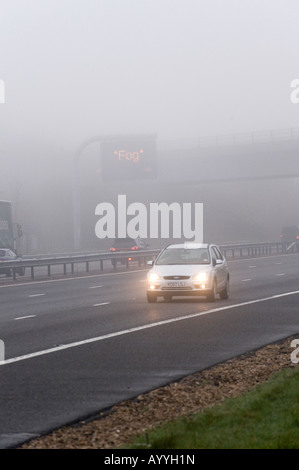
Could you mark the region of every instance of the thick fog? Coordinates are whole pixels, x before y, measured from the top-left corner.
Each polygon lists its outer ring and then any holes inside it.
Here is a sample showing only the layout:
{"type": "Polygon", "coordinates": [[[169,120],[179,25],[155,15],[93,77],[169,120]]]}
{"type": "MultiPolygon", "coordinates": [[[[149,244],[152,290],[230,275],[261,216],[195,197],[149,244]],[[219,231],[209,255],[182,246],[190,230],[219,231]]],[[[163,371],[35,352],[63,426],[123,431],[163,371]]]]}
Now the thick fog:
{"type": "Polygon", "coordinates": [[[99,141],[88,146],[80,157],[80,174],[79,195],[81,212],[82,250],[102,249],[110,244],[95,238],[95,206],[102,201],[116,202],[118,194],[126,194],[131,202],[203,202],[205,238],[218,242],[245,240],[259,241],[276,240],[283,225],[299,224],[297,204],[299,168],[296,159],[299,147],[299,103],[291,99],[292,81],[299,78],[298,46],[299,42],[299,5],[297,0],[110,0],[0,0],[0,199],[12,200],[14,222],[22,224],[24,234],[17,244],[23,253],[72,251],[74,247],[73,204],[73,168],[76,151],[83,142],[95,136],[155,134],[158,148],[158,179],[143,181],[102,181],[99,141]],[[222,180],[217,183],[205,180],[213,177],[222,180]]]}

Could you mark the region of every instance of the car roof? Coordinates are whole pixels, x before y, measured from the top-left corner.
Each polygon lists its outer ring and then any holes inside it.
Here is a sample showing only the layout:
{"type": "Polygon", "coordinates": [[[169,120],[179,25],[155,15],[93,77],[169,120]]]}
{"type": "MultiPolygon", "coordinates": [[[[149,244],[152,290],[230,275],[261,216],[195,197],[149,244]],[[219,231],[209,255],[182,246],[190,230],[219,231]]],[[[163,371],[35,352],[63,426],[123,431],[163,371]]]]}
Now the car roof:
{"type": "Polygon", "coordinates": [[[0,248],[0,255],[1,257],[5,257],[10,253],[8,252],[12,250],[0,248]]]}
{"type": "Polygon", "coordinates": [[[185,243],[181,243],[169,245],[165,248],[168,249],[175,249],[179,248],[190,249],[208,248],[209,246],[209,244],[200,243],[192,242],[183,242],[185,243]]]}

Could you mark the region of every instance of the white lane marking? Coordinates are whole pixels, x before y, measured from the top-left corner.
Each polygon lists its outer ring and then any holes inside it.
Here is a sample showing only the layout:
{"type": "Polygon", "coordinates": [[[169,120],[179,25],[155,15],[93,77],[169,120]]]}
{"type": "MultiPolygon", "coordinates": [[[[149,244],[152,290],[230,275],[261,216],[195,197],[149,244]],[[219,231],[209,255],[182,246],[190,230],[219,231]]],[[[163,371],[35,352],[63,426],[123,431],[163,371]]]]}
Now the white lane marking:
{"type": "Polygon", "coordinates": [[[252,265],[250,266],[248,267],[250,268],[256,268],[256,265],[252,265]]]}
{"type": "Polygon", "coordinates": [[[144,326],[134,327],[104,335],[79,341],[71,343],[24,355],[2,361],[0,361],[0,365],[4,365],[21,361],[68,349],[113,338],[124,335],[137,332],[156,327],[191,319],[213,313],[222,312],[222,311],[268,301],[293,295],[299,294],[299,290],[281,294],[277,294],[272,296],[231,305],[224,306],[206,311],[195,313],[153,323],[142,325],[144,326]]]}
{"type": "Polygon", "coordinates": [[[277,273],[276,276],[283,276],[286,274],[284,273],[277,273]]]}
{"type": "Polygon", "coordinates": [[[30,318],[36,317],[36,315],[30,315],[26,316],[18,317],[14,318],[14,320],[18,320],[30,318]]]}
{"type": "Polygon", "coordinates": [[[242,279],[241,282],[245,282],[253,280],[249,278],[247,279],[242,279]]]}
{"type": "Polygon", "coordinates": [[[32,294],[27,296],[31,298],[33,297],[37,297],[46,295],[43,293],[39,293],[41,294],[32,294]]]}
{"type": "Polygon", "coordinates": [[[103,303],[98,303],[93,305],[94,307],[106,305],[110,304],[110,302],[101,302],[103,303]]]}
{"type": "Polygon", "coordinates": [[[104,286],[100,285],[98,286],[89,286],[89,289],[94,289],[101,288],[104,286]]]}
{"type": "Polygon", "coordinates": [[[39,281],[30,281],[16,284],[12,284],[0,285],[0,290],[1,288],[14,287],[25,286],[30,285],[34,285],[46,283],[50,283],[61,282],[78,280],[94,278],[109,276],[114,276],[132,274],[143,272],[148,272],[149,268],[144,270],[140,270],[128,271],[113,273],[100,274],[75,277],[56,279],[45,280],[39,281]]]}

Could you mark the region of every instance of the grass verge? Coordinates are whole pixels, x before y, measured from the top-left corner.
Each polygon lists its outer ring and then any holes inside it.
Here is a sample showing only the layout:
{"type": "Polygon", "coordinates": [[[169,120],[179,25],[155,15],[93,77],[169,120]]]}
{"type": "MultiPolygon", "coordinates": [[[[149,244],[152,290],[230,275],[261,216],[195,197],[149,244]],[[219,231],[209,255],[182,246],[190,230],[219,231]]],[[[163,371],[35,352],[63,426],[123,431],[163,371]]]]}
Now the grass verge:
{"type": "Polygon", "coordinates": [[[266,382],[256,387],[252,390],[235,398],[227,399],[220,405],[216,405],[206,409],[200,413],[168,423],[160,427],[153,429],[136,439],[127,449],[147,448],[154,449],[299,449],[299,369],[295,368],[282,370],[274,375],[266,382]]]}

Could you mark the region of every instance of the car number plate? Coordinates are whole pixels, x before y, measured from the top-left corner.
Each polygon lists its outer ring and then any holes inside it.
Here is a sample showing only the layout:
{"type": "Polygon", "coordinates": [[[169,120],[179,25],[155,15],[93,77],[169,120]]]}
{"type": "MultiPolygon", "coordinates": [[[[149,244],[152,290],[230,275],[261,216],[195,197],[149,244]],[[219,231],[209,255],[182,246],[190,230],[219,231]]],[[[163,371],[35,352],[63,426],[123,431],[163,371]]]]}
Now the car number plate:
{"type": "Polygon", "coordinates": [[[187,284],[183,281],[171,281],[173,282],[168,282],[167,285],[169,287],[185,287],[186,285],[187,284]]]}

